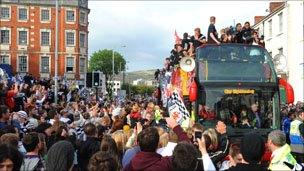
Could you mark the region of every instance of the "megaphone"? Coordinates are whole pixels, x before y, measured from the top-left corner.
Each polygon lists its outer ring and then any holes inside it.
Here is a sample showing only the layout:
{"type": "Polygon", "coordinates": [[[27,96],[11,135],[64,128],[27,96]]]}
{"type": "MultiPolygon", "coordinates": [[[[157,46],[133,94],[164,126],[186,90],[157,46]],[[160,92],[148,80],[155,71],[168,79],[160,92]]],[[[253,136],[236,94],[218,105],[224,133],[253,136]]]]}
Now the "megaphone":
{"type": "Polygon", "coordinates": [[[186,72],[190,72],[194,70],[195,66],[195,60],[191,57],[183,57],[180,61],[180,66],[182,70],[186,72]]]}

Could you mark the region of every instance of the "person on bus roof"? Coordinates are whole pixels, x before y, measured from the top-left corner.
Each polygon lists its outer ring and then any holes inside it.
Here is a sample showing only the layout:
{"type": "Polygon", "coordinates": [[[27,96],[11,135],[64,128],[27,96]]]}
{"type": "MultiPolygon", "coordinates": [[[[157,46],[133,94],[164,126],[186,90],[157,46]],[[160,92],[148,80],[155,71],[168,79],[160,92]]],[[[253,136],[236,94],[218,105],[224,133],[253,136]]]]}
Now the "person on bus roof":
{"type": "Polygon", "coordinates": [[[215,24],[216,18],[213,16],[211,16],[210,19],[210,24],[208,28],[208,33],[207,38],[208,44],[220,44],[220,41],[218,39],[218,34],[214,24],[215,24]]]}

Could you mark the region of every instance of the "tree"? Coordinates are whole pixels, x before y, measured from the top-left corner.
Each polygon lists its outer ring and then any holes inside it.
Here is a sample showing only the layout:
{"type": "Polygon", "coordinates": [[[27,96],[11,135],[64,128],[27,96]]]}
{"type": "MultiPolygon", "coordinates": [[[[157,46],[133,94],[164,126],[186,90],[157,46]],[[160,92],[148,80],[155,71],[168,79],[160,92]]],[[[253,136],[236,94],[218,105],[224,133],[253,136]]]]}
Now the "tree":
{"type": "Polygon", "coordinates": [[[130,94],[131,93],[135,95],[146,95],[151,96],[153,93],[155,89],[155,87],[154,86],[140,85],[132,85],[128,83],[126,83],[122,85],[121,89],[127,90],[126,91],[126,92],[129,96],[130,94]]]}
{"type": "MultiPolygon", "coordinates": [[[[114,76],[113,74],[112,67],[112,50],[104,49],[105,50],[100,50],[93,53],[89,61],[89,71],[102,71],[106,78],[106,81],[112,81],[114,76]]],[[[114,51],[114,73],[117,74],[121,71],[124,71],[125,69],[126,62],[122,55],[119,53],[114,51]]],[[[111,98],[112,96],[112,84],[106,84],[107,93],[108,91],[111,98]]]]}

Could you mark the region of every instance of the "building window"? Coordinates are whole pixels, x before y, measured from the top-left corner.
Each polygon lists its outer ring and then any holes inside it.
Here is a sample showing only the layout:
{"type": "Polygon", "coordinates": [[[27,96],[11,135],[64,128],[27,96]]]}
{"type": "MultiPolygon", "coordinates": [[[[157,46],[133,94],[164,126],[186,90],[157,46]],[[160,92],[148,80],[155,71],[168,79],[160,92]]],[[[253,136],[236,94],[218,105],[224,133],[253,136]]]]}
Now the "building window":
{"type": "Polygon", "coordinates": [[[86,43],[85,45],[86,41],[86,34],[84,33],[80,33],[79,41],[81,41],[79,43],[80,47],[85,47],[86,43]]]}
{"type": "Polygon", "coordinates": [[[1,14],[0,18],[3,19],[9,19],[10,17],[10,8],[8,7],[1,7],[0,10],[1,10],[1,14]]]}
{"type": "Polygon", "coordinates": [[[74,32],[66,32],[66,46],[75,46],[75,36],[74,32]]]}
{"type": "Polygon", "coordinates": [[[19,60],[18,58],[19,64],[19,72],[27,72],[27,56],[19,56],[19,60]]]}
{"type": "Polygon", "coordinates": [[[50,32],[46,31],[42,31],[41,34],[41,45],[44,46],[49,46],[50,44],[50,32]]]}
{"type": "Polygon", "coordinates": [[[19,8],[19,20],[27,20],[27,9],[25,8],[19,8]]]}
{"type": "Polygon", "coordinates": [[[282,11],[279,15],[278,13],[279,21],[279,32],[282,33],[283,31],[283,15],[282,11]]]}
{"type": "Polygon", "coordinates": [[[85,61],[86,63],[86,59],[84,58],[80,58],[79,65],[79,71],[80,73],[84,73],[85,71],[86,65],[85,61]]]}
{"type": "Polygon", "coordinates": [[[50,11],[47,9],[42,9],[41,12],[41,21],[50,21],[50,11]]]}
{"type": "Polygon", "coordinates": [[[41,58],[40,65],[40,69],[41,73],[49,73],[49,57],[47,56],[42,56],[41,58]]]}
{"type": "Polygon", "coordinates": [[[86,22],[86,13],[82,11],[80,13],[80,23],[85,24],[86,22]]]}
{"type": "Polygon", "coordinates": [[[67,10],[66,13],[66,18],[67,22],[74,22],[75,20],[75,12],[72,10],[67,10]]]}
{"type": "Polygon", "coordinates": [[[283,47],[282,47],[278,49],[279,53],[279,54],[283,55],[283,47]]]}
{"type": "Polygon", "coordinates": [[[269,37],[272,37],[272,20],[270,20],[268,21],[269,29],[269,37]]]}
{"type": "Polygon", "coordinates": [[[10,60],[8,55],[0,55],[0,64],[10,64],[10,60]]]}
{"type": "Polygon", "coordinates": [[[1,42],[0,43],[3,44],[9,44],[10,40],[10,31],[8,30],[1,30],[1,42]]]}
{"type": "Polygon", "coordinates": [[[29,32],[25,31],[19,31],[19,40],[18,44],[21,45],[27,45],[27,33],[29,32]]]}
{"type": "Polygon", "coordinates": [[[66,72],[74,72],[74,57],[67,57],[66,60],[66,72]]]}

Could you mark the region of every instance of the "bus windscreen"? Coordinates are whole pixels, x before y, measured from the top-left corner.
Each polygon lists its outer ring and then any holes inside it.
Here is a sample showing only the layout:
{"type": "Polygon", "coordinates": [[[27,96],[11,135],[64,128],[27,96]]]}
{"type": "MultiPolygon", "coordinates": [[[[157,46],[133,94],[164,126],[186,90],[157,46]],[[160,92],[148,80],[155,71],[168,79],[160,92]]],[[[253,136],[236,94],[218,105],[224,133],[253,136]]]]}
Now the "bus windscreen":
{"type": "Polygon", "coordinates": [[[219,46],[217,45],[209,45],[201,47],[197,49],[197,53],[198,71],[199,72],[198,76],[200,82],[240,82],[276,82],[276,76],[273,64],[270,56],[267,51],[263,48],[258,46],[247,46],[235,44],[224,44],[219,46]]]}

